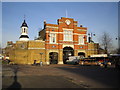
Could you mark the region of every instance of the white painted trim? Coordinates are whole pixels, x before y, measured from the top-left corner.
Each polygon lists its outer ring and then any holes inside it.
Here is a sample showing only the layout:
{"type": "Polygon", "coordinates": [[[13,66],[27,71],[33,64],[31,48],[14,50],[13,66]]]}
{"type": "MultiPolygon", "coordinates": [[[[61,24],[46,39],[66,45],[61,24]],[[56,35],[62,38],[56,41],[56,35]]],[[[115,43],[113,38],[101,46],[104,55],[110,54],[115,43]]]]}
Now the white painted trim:
{"type": "Polygon", "coordinates": [[[53,31],[49,32],[49,34],[55,34],[59,32],[51,32],[53,31]]]}
{"type": "Polygon", "coordinates": [[[73,44],[75,45],[86,46],[88,45],[86,44],[73,44]]]}
{"type": "Polygon", "coordinates": [[[20,41],[29,41],[29,38],[20,38],[20,41]]]}
{"type": "Polygon", "coordinates": [[[96,51],[99,49],[88,49],[86,50],[96,51]]]}
{"type": "Polygon", "coordinates": [[[39,42],[44,42],[46,41],[40,40],[34,40],[32,41],[39,42]]]}
{"type": "Polygon", "coordinates": [[[78,23],[74,23],[74,25],[78,25],[78,23]]]}
{"type": "Polygon", "coordinates": [[[78,53],[82,52],[87,53],[85,50],[77,50],[78,53]]]}
{"type": "MultiPolygon", "coordinates": [[[[59,45],[60,44],[64,45],[68,43],[64,43],[64,40],[63,43],[45,43],[47,44],[51,44],[51,45],[55,44],[59,45]]],[[[88,44],[73,44],[74,42],[70,43],[69,44],[75,45],[79,45],[88,46],[88,44]]]]}
{"type": "Polygon", "coordinates": [[[74,29],[62,28],[64,30],[73,31],[74,29]]]}
{"type": "MultiPolygon", "coordinates": [[[[48,34],[53,33],[60,34],[64,34],[64,30],[63,32],[58,32],[46,31],[46,33],[50,33],[48,34]]],[[[88,34],[83,34],[73,33],[73,35],[86,35],[88,34]]]]}
{"type": "Polygon", "coordinates": [[[46,26],[46,28],[53,28],[58,29],[58,27],[56,26],[46,26]]]}
{"type": "Polygon", "coordinates": [[[86,31],[88,30],[80,29],[76,29],[82,31],[86,31]]]}
{"type": "Polygon", "coordinates": [[[29,34],[23,33],[20,35],[27,35],[29,34]]]}
{"type": "Polygon", "coordinates": [[[63,49],[44,49],[47,50],[55,50],[54,53],[56,51],[57,53],[57,50],[60,51],[58,50],[63,50],[63,49]]]}
{"type": "Polygon", "coordinates": [[[60,43],[44,43],[47,44],[52,44],[50,45],[57,44],[58,45],[60,43]]]}
{"type": "Polygon", "coordinates": [[[64,32],[60,32],[50,31],[47,31],[45,32],[50,34],[51,33],[62,33],[64,32]]]}
{"type": "Polygon", "coordinates": [[[64,43],[62,48],[67,47],[72,47],[74,50],[74,45],[65,44],[67,45],[65,45],[64,43]]]}
{"type": "Polygon", "coordinates": [[[46,49],[44,48],[27,48],[30,49],[46,49]]]}
{"type": "Polygon", "coordinates": [[[73,35],[86,35],[88,34],[83,34],[73,33],[73,35]]]}
{"type": "Polygon", "coordinates": [[[59,21],[58,23],[64,23],[60,21],[59,21]]]}

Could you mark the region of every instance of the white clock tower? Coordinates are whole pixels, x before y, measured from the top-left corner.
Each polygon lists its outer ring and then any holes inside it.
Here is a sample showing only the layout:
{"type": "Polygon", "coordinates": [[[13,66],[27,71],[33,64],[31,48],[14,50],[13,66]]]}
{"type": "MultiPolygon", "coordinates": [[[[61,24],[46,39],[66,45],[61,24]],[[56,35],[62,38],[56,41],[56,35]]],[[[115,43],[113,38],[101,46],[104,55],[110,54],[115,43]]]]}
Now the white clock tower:
{"type": "Polygon", "coordinates": [[[22,22],[21,31],[21,36],[19,37],[20,41],[28,41],[29,40],[28,33],[28,27],[25,21],[25,19],[23,23],[22,22]]]}

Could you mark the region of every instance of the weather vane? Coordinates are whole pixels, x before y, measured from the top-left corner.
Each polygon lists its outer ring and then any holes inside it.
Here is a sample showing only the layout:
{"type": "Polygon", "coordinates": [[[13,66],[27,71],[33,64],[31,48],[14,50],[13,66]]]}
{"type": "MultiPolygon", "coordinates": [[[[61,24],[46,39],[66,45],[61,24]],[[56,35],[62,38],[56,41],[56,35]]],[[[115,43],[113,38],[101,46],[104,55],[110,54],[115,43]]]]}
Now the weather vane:
{"type": "Polygon", "coordinates": [[[24,21],[26,19],[26,15],[24,13],[24,21]]]}

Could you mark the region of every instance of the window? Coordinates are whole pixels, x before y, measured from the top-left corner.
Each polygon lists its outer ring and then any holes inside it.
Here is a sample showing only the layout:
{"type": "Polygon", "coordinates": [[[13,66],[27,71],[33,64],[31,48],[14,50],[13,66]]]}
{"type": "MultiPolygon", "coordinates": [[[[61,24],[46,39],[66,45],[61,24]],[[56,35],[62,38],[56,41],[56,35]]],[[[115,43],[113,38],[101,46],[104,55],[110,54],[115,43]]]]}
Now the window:
{"type": "Polygon", "coordinates": [[[56,34],[50,34],[50,43],[56,43],[56,34]]]}
{"type": "Polygon", "coordinates": [[[26,29],[24,28],[22,28],[22,33],[26,33],[26,29]]]}
{"type": "Polygon", "coordinates": [[[79,44],[84,44],[84,36],[82,35],[80,35],[78,39],[79,40],[79,44]]]}
{"type": "Polygon", "coordinates": [[[72,31],[64,30],[64,41],[73,41],[73,32],[72,31]]]}
{"type": "Polygon", "coordinates": [[[24,29],[24,34],[25,32],[25,27],[24,29]]]}

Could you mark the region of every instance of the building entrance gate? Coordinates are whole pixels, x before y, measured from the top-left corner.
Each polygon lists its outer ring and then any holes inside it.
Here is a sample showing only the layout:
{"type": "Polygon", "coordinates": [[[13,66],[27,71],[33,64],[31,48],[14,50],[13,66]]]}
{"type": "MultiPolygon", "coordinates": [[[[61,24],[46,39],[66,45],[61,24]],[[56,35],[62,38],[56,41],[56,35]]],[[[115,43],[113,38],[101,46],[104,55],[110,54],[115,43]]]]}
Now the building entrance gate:
{"type": "Polygon", "coordinates": [[[58,53],[56,52],[50,52],[49,55],[50,64],[57,64],[58,62],[58,53]]]}
{"type": "Polygon", "coordinates": [[[78,55],[79,56],[82,58],[85,57],[85,53],[83,52],[79,52],[78,55]]]}
{"type": "Polygon", "coordinates": [[[63,63],[66,64],[66,62],[69,58],[67,57],[74,56],[74,49],[70,47],[64,47],[63,50],[63,63]]]}

